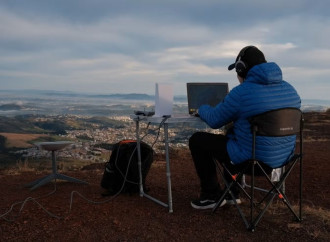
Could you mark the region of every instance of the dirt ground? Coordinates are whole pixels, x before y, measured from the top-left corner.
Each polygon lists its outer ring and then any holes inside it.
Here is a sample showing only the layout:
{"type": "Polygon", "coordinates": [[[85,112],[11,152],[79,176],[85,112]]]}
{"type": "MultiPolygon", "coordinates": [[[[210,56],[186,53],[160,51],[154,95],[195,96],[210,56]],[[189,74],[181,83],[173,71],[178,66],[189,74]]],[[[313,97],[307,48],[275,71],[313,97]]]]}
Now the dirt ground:
{"type": "MultiPolygon", "coordinates": [[[[247,231],[243,222],[234,206],[226,205],[212,214],[210,210],[204,211],[193,210],[190,205],[190,200],[199,195],[199,185],[188,149],[172,150],[171,155],[172,186],[173,200],[173,213],[169,213],[167,208],[161,206],[148,199],[137,194],[122,194],[116,197],[102,197],[100,183],[103,172],[103,164],[89,166],[79,171],[64,172],[66,174],[87,181],[88,185],[65,182],[50,183],[32,191],[24,187],[25,184],[45,175],[51,171],[36,172],[32,171],[19,173],[6,170],[0,170],[0,241],[244,241],[330,241],[330,188],[329,184],[330,178],[330,121],[329,114],[308,113],[306,117],[304,152],[303,219],[302,223],[293,222],[293,217],[281,203],[275,201],[257,227],[255,232],[247,231]]],[[[149,194],[165,202],[167,198],[165,163],[162,155],[157,155],[147,178],[147,185],[150,190],[149,194]]],[[[297,191],[294,186],[297,175],[296,169],[287,183],[286,193],[293,199],[292,204],[297,208],[297,191]]],[[[243,198],[242,210],[247,212],[248,206],[243,198]]]]}

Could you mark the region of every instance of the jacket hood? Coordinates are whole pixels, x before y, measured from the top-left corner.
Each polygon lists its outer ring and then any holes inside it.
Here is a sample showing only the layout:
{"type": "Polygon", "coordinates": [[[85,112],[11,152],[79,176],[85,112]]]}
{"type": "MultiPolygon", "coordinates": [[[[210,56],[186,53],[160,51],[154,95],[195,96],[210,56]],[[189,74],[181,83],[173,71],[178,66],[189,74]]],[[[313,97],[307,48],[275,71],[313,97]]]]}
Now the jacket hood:
{"type": "Polygon", "coordinates": [[[251,68],[247,74],[247,76],[245,80],[245,82],[252,82],[262,84],[273,84],[278,83],[282,81],[282,72],[280,68],[277,64],[273,62],[268,62],[270,63],[265,63],[257,65],[251,68]]]}

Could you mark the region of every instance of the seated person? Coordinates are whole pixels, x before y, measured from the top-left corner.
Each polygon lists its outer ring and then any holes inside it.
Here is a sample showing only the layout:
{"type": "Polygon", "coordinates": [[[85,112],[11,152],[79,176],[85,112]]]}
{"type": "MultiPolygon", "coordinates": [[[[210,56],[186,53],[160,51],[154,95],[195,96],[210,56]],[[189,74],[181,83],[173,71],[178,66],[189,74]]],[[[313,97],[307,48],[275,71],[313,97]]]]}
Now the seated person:
{"type": "MultiPolygon", "coordinates": [[[[198,113],[201,119],[207,123],[210,127],[216,129],[232,123],[232,127],[225,135],[219,134],[213,134],[205,132],[197,132],[192,135],[189,140],[189,146],[198,177],[199,177],[201,189],[199,198],[195,200],[191,201],[191,206],[196,209],[206,209],[213,208],[222,194],[222,190],[217,178],[216,169],[213,159],[214,158],[219,162],[224,162],[231,171],[235,172],[235,165],[239,164],[247,160],[252,156],[251,151],[252,135],[248,118],[255,115],[274,109],[289,107],[300,108],[301,102],[300,98],[295,89],[288,83],[282,79],[282,74],[281,70],[277,64],[273,62],[266,62],[264,55],[257,47],[251,46],[247,46],[240,51],[235,62],[228,67],[229,70],[235,69],[237,73],[237,77],[240,84],[231,90],[224,100],[216,106],[203,105],[199,108],[198,113]]],[[[261,157],[264,162],[271,167],[275,167],[280,164],[273,164],[273,157],[278,162],[283,162],[293,153],[295,146],[295,141],[294,137],[290,138],[277,137],[275,138],[263,137],[259,141],[256,148],[256,159],[261,157]]],[[[238,187],[233,187],[231,190],[237,202],[240,203],[238,187]]],[[[231,196],[228,196],[220,206],[227,204],[235,204],[231,196]]],[[[225,174],[226,180],[230,181],[229,174],[225,174]]]]}

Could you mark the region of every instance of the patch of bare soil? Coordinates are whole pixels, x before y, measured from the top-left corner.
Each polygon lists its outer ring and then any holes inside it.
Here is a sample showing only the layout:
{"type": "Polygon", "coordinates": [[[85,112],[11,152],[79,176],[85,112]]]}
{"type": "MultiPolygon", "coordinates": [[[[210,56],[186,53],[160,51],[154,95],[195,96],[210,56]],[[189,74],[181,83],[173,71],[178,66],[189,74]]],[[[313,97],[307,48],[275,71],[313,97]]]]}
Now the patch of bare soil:
{"type": "Polygon", "coordinates": [[[9,133],[0,133],[0,135],[1,135],[7,138],[7,147],[9,148],[13,147],[28,148],[33,146],[32,144],[28,143],[30,141],[36,139],[40,137],[47,136],[44,134],[27,134],[9,133]]]}
{"type": "MultiPolygon", "coordinates": [[[[330,175],[330,143],[328,133],[330,129],[324,129],[324,125],[328,125],[318,119],[309,122],[311,116],[314,120],[316,114],[306,117],[307,125],[304,162],[303,208],[304,220],[300,223],[295,222],[290,212],[280,203],[275,201],[258,226],[254,233],[247,231],[243,222],[234,206],[226,205],[220,208],[213,214],[209,211],[197,211],[190,207],[190,200],[199,195],[199,184],[188,149],[173,150],[171,154],[172,188],[174,213],[169,213],[167,208],[161,206],[148,199],[137,194],[122,194],[116,197],[102,197],[100,183],[103,172],[103,164],[89,166],[79,171],[64,173],[88,182],[88,185],[65,182],[50,183],[32,191],[24,187],[24,185],[51,172],[47,170],[40,174],[36,172],[24,172],[17,175],[12,175],[6,170],[0,171],[0,241],[244,241],[330,241],[330,195],[330,175]],[[317,122],[322,125],[313,125],[317,122]]],[[[164,157],[157,155],[147,178],[147,185],[150,190],[149,194],[165,202],[167,201],[166,177],[164,157]]],[[[297,178],[297,171],[295,170],[286,184],[286,194],[292,198],[293,205],[297,208],[297,190],[294,186],[297,178]]],[[[242,211],[248,211],[248,206],[243,198],[242,211]]]]}

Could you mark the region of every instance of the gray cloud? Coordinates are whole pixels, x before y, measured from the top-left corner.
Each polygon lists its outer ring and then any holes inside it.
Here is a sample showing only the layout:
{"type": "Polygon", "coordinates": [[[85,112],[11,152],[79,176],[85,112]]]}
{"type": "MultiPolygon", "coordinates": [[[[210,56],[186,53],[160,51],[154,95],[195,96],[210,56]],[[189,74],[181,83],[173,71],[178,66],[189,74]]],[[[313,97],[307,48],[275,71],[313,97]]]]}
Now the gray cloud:
{"type": "Polygon", "coordinates": [[[67,89],[73,91],[114,92],[153,92],[155,82],[175,82],[177,92],[184,93],[186,81],[228,81],[231,87],[237,84],[235,74],[227,71],[227,67],[235,58],[239,50],[246,45],[255,44],[263,50],[268,60],[277,62],[283,69],[284,77],[295,86],[301,95],[306,98],[314,97],[328,99],[330,84],[326,81],[329,74],[330,50],[328,40],[330,36],[329,24],[330,20],[326,11],[327,1],[313,1],[313,5],[308,0],[278,1],[241,1],[235,0],[223,2],[216,0],[199,1],[195,0],[167,1],[144,0],[136,1],[110,1],[106,0],[90,1],[85,0],[73,1],[58,0],[54,1],[20,1],[13,0],[0,2],[0,84],[3,89],[14,88],[67,89]]]}

